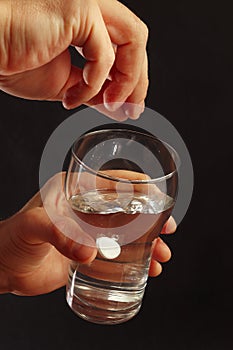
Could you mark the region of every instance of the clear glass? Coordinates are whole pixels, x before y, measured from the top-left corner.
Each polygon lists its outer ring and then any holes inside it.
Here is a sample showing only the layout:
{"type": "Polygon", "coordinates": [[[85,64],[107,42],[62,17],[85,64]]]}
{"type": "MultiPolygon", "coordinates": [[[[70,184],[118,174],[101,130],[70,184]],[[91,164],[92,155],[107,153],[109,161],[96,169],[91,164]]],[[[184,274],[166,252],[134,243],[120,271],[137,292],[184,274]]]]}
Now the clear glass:
{"type": "Polygon", "coordinates": [[[127,127],[116,125],[109,128],[105,127],[101,130],[89,132],[79,138],[73,145],[69,168],[66,177],[66,198],[79,225],[92,239],[98,247],[98,252],[94,261],[88,265],[71,262],[67,287],[67,301],[72,310],[82,318],[91,322],[102,324],[117,324],[127,321],[137,314],[141,306],[148,277],[153,242],[158,236],[163,226],[171,214],[175,202],[178,185],[178,173],[179,157],[173,148],[142,129],[131,126],[127,127]]]}

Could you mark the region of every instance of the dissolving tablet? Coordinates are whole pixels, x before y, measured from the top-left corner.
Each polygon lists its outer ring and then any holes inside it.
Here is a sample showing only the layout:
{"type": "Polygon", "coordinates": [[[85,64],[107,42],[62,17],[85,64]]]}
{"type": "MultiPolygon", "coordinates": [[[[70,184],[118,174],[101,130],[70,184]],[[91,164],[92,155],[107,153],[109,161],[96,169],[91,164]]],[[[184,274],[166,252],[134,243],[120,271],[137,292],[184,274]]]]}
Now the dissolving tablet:
{"type": "Polygon", "coordinates": [[[108,237],[100,237],[96,239],[96,242],[97,248],[101,256],[107,259],[114,259],[119,256],[121,252],[121,248],[119,244],[117,243],[115,239],[108,237]]]}

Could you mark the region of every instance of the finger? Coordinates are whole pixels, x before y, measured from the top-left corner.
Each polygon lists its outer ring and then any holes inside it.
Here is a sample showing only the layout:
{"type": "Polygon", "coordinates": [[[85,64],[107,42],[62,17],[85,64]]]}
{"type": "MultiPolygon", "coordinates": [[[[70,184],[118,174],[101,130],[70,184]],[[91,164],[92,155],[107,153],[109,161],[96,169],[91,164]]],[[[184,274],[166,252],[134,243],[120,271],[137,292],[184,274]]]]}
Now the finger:
{"type": "Polygon", "coordinates": [[[68,90],[63,99],[63,105],[68,109],[76,107],[89,100],[95,96],[101,89],[101,88],[108,76],[115,58],[113,47],[102,17],[99,9],[97,6],[91,15],[92,22],[85,34],[84,38],[80,39],[80,38],[73,40],[72,44],[78,46],[82,46],[83,54],[87,61],[83,68],[82,79],[79,83],[68,90]],[[81,39],[83,43],[80,43],[81,39]]]}
{"type": "Polygon", "coordinates": [[[155,277],[161,274],[162,270],[162,268],[161,264],[157,261],[152,259],[150,264],[149,271],[149,276],[154,277],[155,277]]]}
{"type": "Polygon", "coordinates": [[[65,172],[61,172],[56,174],[48,180],[44,186],[21,208],[19,212],[25,212],[31,209],[38,207],[42,207],[45,203],[47,198],[49,202],[54,204],[58,202],[58,196],[61,196],[63,193],[63,189],[65,178],[65,172]]]}
{"type": "Polygon", "coordinates": [[[74,260],[84,263],[90,263],[95,257],[97,252],[93,240],[81,230],[81,228],[71,219],[67,217],[57,217],[56,222],[52,223],[43,208],[36,208],[23,213],[19,214],[16,219],[18,222],[18,229],[17,234],[26,244],[37,247],[41,244],[47,242],[53,245],[57,250],[68,258],[74,260]],[[77,235],[79,235],[79,241],[84,243],[76,243],[77,235]]]}
{"type": "Polygon", "coordinates": [[[73,65],[71,65],[70,68],[69,75],[65,83],[65,86],[63,83],[62,88],[55,96],[52,96],[48,99],[51,101],[63,101],[64,96],[66,92],[67,91],[74,86],[75,86],[82,81],[83,77],[83,73],[82,69],[73,65]]]}
{"type": "Polygon", "coordinates": [[[60,89],[65,85],[67,80],[69,80],[70,72],[71,68],[70,55],[68,50],[66,50],[47,63],[39,67],[9,76],[6,76],[1,82],[1,89],[13,95],[21,97],[28,99],[45,100],[59,100],[61,96],[60,89]]]}
{"type": "Polygon", "coordinates": [[[148,75],[148,64],[147,55],[145,55],[145,57],[140,77],[133,91],[129,97],[127,98],[126,102],[123,107],[126,115],[131,119],[137,119],[144,110],[145,106],[145,102],[144,101],[146,97],[149,84],[148,75]]]}
{"type": "MultiPolygon", "coordinates": [[[[102,102],[99,104],[93,104],[95,105],[89,104],[89,105],[101,113],[109,117],[114,120],[119,121],[117,122],[122,122],[128,119],[128,117],[125,112],[124,108],[120,102],[119,104],[119,108],[117,108],[117,103],[115,103],[115,110],[110,112],[102,102]]],[[[101,99],[102,101],[104,100],[102,99],[101,99]]]]}
{"type": "Polygon", "coordinates": [[[120,121],[120,122],[124,121],[128,119],[128,115],[126,115],[124,107],[125,106],[120,103],[119,102],[119,107],[118,109],[116,104],[115,106],[115,110],[113,111],[109,111],[104,104],[103,98],[104,92],[109,85],[111,80],[107,79],[103,85],[99,93],[87,102],[85,104],[93,108],[114,120],[120,121]]]}
{"type": "Polygon", "coordinates": [[[155,184],[147,184],[146,181],[150,179],[148,175],[138,172],[126,170],[119,170],[116,169],[112,170],[105,170],[100,172],[106,177],[97,176],[87,172],[83,172],[79,174],[75,173],[72,173],[67,176],[69,176],[68,181],[71,193],[75,193],[88,191],[96,189],[100,189],[117,190],[117,192],[132,192],[132,190],[143,193],[148,194],[148,193],[153,194],[157,193],[154,189],[155,184]],[[113,181],[113,179],[119,179],[125,180],[125,182],[113,181]],[[141,182],[143,183],[134,183],[135,181],[141,182]],[[152,189],[149,187],[152,186],[152,189]]]}
{"type": "MultiPolygon", "coordinates": [[[[99,93],[86,103],[85,104],[94,108],[105,115],[109,116],[110,118],[115,120],[122,121],[129,119],[137,119],[144,110],[145,108],[145,100],[148,88],[149,83],[148,76],[148,61],[146,53],[144,60],[141,73],[139,80],[136,85],[134,90],[131,95],[127,99],[126,101],[122,106],[122,102],[113,102],[112,107],[110,102],[107,110],[103,97],[105,90],[109,87],[112,80],[112,76],[114,73],[110,71],[110,75],[102,87],[99,93]]],[[[82,48],[77,48],[77,51],[84,57],[82,48]]],[[[114,46],[114,52],[117,50],[114,46]]]]}
{"type": "Polygon", "coordinates": [[[165,244],[161,238],[157,238],[154,242],[154,245],[152,255],[152,259],[153,259],[159,262],[166,262],[170,260],[171,256],[171,251],[167,245],[165,244]]]}
{"type": "Polygon", "coordinates": [[[161,233],[164,234],[171,234],[175,232],[177,228],[177,225],[173,217],[171,215],[163,227],[161,233]]]}
{"type": "MultiPolygon", "coordinates": [[[[143,63],[144,61],[148,36],[148,31],[146,25],[126,7],[119,2],[114,2],[114,12],[113,9],[113,2],[100,0],[98,2],[112,42],[117,45],[116,57],[113,68],[111,72],[111,81],[104,93],[104,102],[109,110],[114,110],[114,106],[113,102],[122,103],[132,94],[141,75],[143,63]]],[[[143,101],[143,95],[140,100],[143,101]]],[[[147,74],[145,71],[143,75],[147,74]]]]}

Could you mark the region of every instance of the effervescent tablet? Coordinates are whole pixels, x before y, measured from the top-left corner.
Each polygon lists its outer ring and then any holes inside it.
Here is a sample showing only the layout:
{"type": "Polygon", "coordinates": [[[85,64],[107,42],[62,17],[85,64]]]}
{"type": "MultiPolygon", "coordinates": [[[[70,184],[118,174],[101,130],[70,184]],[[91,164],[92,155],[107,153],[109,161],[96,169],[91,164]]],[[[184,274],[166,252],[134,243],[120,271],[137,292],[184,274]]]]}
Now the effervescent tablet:
{"type": "Polygon", "coordinates": [[[108,237],[103,236],[96,239],[96,245],[99,252],[101,256],[107,259],[114,259],[119,256],[119,255],[121,252],[121,248],[117,241],[115,239],[108,237]]]}

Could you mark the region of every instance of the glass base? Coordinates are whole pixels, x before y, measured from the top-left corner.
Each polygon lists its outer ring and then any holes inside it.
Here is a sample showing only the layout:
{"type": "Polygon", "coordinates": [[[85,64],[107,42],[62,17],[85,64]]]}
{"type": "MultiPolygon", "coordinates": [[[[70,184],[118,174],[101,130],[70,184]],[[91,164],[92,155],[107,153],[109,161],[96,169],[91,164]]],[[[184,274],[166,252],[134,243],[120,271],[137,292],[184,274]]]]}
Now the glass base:
{"type": "Polygon", "coordinates": [[[112,286],[104,286],[102,282],[99,287],[95,281],[95,285],[76,277],[74,285],[70,279],[67,288],[66,300],[73,312],[83,319],[93,323],[108,325],[120,324],[129,320],[135,316],[139,311],[140,309],[145,288],[138,290],[124,290],[112,286]]]}

